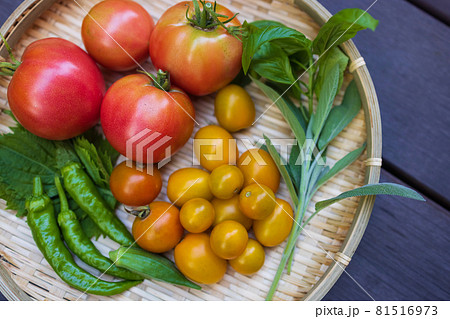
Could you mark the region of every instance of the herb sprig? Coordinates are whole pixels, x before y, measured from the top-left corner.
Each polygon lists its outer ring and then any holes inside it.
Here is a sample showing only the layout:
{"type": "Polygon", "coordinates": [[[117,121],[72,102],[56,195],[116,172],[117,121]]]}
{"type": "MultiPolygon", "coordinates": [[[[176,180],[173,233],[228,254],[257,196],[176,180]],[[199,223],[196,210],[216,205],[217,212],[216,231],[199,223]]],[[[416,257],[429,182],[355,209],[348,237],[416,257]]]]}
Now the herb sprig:
{"type": "MultiPolygon", "coordinates": [[[[59,200],[54,182],[54,177],[59,174],[60,168],[69,162],[82,162],[86,170],[95,183],[101,194],[111,207],[116,207],[116,201],[108,187],[109,177],[118,154],[102,136],[93,129],[74,139],[65,141],[51,141],[35,136],[18,123],[16,126],[10,128],[12,133],[0,135],[0,198],[6,200],[8,209],[17,210],[17,216],[21,217],[26,215],[25,203],[28,195],[32,193],[32,181],[35,176],[40,176],[43,183],[45,192],[51,197],[58,212],[59,200]]],[[[97,238],[103,233],[87,215],[73,200],[68,198],[70,209],[75,212],[82,225],[83,229],[88,236],[97,238]]]]}
{"type": "Polygon", "coordinates": [[[355,83],[351,82],[346,89],[342,104],[332,107],[343,82],[344,75],[349,59],[340,49],[339,45],[355,36],[357,32],[368,28],[374,31],[379,23],[365,11],[358,9],[346,9],[337,13],[323,25],[313,42],[300,32],[275,21],[258,21],[251,23],[244,22],[243,53],[242,60],[243,72],[237,80],[244,84],[251,80],[275,103],[294,134],[296,140],[286,165],[268,136],[264,136],[266,148],[274,160],[286,184],[295,208],[295,222],[290,234],[277,271],[266,299],[271,300],[275,293],[282,274],[286,267],[289,274],[297,238],[305,227],[318,212],[338,201],[350,197],[385,194],[401,196],[418,200],[424,200],[417,192],[400,185],[385,183],[367,185],[341,194],[333,198],[316,203],[314,213],[305,220],[306,211],[312,198],[321,186],[357,159],[365,149],[365,144],[342,158],[331,167],[326,164],[326,154],[329,143],[351,122],[361,109],[361,100],[355,83]],[[318,101],[314,111],[314,98],[318,101]],[[307,73],[306,81],[301,75],[307,73]],[[307,105],[301,104],[306,99],[307,105]],[[297,105],[292,101],[299,101],[297,105]]]}

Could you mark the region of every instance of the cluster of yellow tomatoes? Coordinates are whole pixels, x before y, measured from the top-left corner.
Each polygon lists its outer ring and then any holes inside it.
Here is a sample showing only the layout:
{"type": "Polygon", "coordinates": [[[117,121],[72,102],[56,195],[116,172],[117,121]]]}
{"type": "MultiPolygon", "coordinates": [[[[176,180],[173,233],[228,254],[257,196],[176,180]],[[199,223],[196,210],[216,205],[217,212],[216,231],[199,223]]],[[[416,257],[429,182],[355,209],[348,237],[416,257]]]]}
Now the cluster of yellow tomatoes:
{"type": "MultiPolygon", "coordinates": [[[[172,204],[161,201],[151,202],[148,206],[148,216],[137,217],[133,225],[132,233],[139,246],[149,251],[157,253],[166,252],[174,248],[174,257],[176,265],[185,276],[194,281],[205,284],[215,283],[222,279],[229,263],[234,270],[245,275],[250,275],[256,272],[263,266],[265,259],[264,246],[270,247],[278,245],[284,241],[289,234],[293,223],[293,212],[289,203],[274,196],[280,185],[280,174],[269,153],[261,149],[249,149],[240,156],[235,141],[229,131],[234,132],[247,127],[253,122],[255,115],[253,102],[247,92],[239,86],[230,85],[219,91],[215,101],[215,114],[221,126],[211,125],[199,129],[194,138],[194,151],[203,169],[192,167],[180,169],[172,173],[168,180],[167,195],[172,204]],[[255,240],[248,234],[252,227],[255,240]],[[223,156],[211,156],[211,154],[220,154],[223,156]],[[189,232],[183,239],[185,231],[189,232]],[[201,146],[196,147],[196,141],[201,146]]],[[[122,170],[136,170],[121,163],[111,175],[111,190],[118,200],[125,204],[136,206],[157,196],[162,188],[160,173],[155,169],[152,175],[143,172],[142,180],[148,180],[146,185],[137,182],[124,188],[124,177],[120,186],[114,186],[115,175],[122,170]],[[145,188],[147,198],[133,203],[122,201],[126,198],[118,193],[125,189],[137,199],[145,188]]]]}

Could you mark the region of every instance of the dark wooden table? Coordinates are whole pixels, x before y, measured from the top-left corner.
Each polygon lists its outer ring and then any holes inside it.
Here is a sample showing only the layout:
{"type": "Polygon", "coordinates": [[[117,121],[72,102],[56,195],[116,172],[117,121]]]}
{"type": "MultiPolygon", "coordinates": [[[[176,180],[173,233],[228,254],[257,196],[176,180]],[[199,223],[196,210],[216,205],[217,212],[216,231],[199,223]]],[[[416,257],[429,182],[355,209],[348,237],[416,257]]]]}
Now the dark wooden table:
{"type": "MultiPolygon", "coordinates": [[[[450,256],[449,252],[450,234],[450,28],[450,0],[378,0],[368,12],[381,21],[376,32],[365,32],[357,36],[355,42],[366,61],[376,87],[380,105],[383,124],[383,166],[381,181],[402,183],[416,189],[428,199],[423,203],[396,198],[382,197],[377,198],[370,222],[362,241],[347,270],[348,274],[344,274],[323,300],[450,300],[450,256]]],[[[366,9],[376,0],[320,0],[333,13],[347,7],[357,7],[366,9]]],[[[0,0],[0,23],[1,25],[22,0],[0,0]]]]}

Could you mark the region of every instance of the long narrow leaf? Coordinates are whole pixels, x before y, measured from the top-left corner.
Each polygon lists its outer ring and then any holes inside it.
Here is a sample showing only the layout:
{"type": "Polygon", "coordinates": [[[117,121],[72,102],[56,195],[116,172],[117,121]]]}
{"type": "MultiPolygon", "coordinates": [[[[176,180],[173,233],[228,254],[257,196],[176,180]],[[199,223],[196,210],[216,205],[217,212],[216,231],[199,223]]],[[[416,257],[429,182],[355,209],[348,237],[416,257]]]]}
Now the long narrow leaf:
{"type": "Polygon", "coordinates": [[[270,139],[265,135],[262,136],[264,137],[266,144],[267,148],[270,154],[277,166],[286,184],[292,200],[295,206],[299,205],[298,204],[298,197],[295,189],[289,174],[287,170],[285,165],[281,162],[281,158],[279,154],[273,145],[270,139]]]}
{"type": "Polygon", "coordinates": [[[356,189],[345,192],[333,198],[326,200],[321,201],[316,203],[315,207],[316,213],[325,208],[343,199],[351,197],[355,197],[373,195],[391,195],[404,197],[421,201],[426,201],[420,194],[413,190],[404,186],[396,184],[390,183],[380,183],[378,184],[371,184],[365,185],[356,189]]]}
{"type": "Polygon", "coordinates": [[[255,78],[251,77],[252,79],[265,94],[270,99],[277,105],[285,119],[289,125],[295,136],[301,146],[305,141],[305,133],[297,118],[295,114],[287,104],[280,96],[276,91],[271,88],[255,78]]]}
{"type": "Polygon", "coordinates": [[[361,154],[367,145],[364,142],[364,145],[358,149],[354,150],[346,155],[337,162],[335,164],[325,175],[321,177],[319,181],[317,183],[316,189],[317,189],[334,176],[356,160],[361,154]]]}
{"type": "Polygon", "coordinates": [[[341,105],[333,107],[331,110],[327,120],[326,121],[323,129],[319,139],[318,145],[319,149],[323,149],[325,147],[351,122],[361,109],[361,101],[359,93],[355,82],[352,81],[347,88],[341,105]]]}
{"type": "Polygon", "coordinates": [[[319,135],[329,114],[334,100],[336,96],[339,80],[339,66],[340,65],[336,64],[330,69],[329,73],[324,82],[320,93],[316,112],[315,116],[315,120],[313,124],[312,131],[316,137],[319,135]]]}

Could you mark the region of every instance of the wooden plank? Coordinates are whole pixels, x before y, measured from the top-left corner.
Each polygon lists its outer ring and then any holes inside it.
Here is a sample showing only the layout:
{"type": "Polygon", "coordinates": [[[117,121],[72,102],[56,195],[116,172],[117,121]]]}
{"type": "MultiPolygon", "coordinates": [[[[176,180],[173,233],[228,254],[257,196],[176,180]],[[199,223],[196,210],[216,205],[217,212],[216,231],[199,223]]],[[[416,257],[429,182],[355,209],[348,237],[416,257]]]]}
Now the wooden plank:
{"type": "MultiPolygon", "coordinates": [[[[378,196],[376,200],[372,216],[363,238],[352,260],[346,270],[375,300],[450,300],[450,256],[448,252],[450,217],[450,212],[428,199],[426,203],[419,202],[396,197],[378,196]]],[[[323,300],[372,300],[345,272],[323,300]]],[[[383,170],[380,181],[400,183],[398,179],[383,170]]]]}
{"type": "MultiPolygon", "coordinates": [[[[375,32],[367,31],[357,36],[355,42],[366,61],[377,91],[381,112],[383,127],[383,157],[398,173],[403,174],[413,183],[433,194],[448,207],[450,203],[450,158],[448,148],[450,137],[450,95],[448,91],[450,84],[448,56],[450,56],[450,46],[449,27],[404,0],[394,0],[390,1],[379,1],[368,11],[381,22],[375,32]]],[[[374,0],[321,0],[322,4],[334,13],[346,7],[356,7],[367,9],[374,0]]]]}
{"type": "Polygon", "coordinates": [[[450,1],[446,0],[432,0],[434,1],[426,0],[407,0],[411,3],[435,17],[448,25],[450,24],[450,1]]]}

